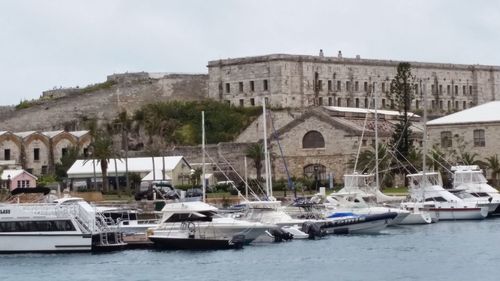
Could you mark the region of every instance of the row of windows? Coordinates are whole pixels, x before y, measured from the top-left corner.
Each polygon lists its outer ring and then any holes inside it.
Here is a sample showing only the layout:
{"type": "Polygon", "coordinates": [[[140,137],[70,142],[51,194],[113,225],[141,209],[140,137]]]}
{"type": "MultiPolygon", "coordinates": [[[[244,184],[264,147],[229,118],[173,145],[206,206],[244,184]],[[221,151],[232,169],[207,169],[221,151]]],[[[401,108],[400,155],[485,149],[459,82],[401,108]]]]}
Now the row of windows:
{"type": "MultiPolygon", "coordinates": [[[[473,139],[474,147],[484,147],[485,145],[485,131],[482,129],[477,129],[473,131],[473,139]]],[[[452,135],[451,131],[442,131],[441,134],[441,147],[446,148],[452,147],[453,143],[452,139],[452,135]]]]}
{"type": "Polygon", "coordinates": [[[76,230],[71,220],[51,220],[49,221],[16,221],[0,222],[0,232],[43,232],[66,231],[74,231],[76,230]]]}
{"type": "MultiPolygon", "coordinates": [[[[365,108],[373,108],[374,103],[374,99],[369,100],[368,98],[361,99],[357,98],[354,99],[354,106],[351,102],[351,98],[344,98],[339,97],[335,99],[334,97],[328,97],[327,100],[323,97],[318,97],[318,105],[320,106],[324,105],[333,106],[344,106],[348,107],[353,106],[359,109],[362,105],[365,108]]],[[[460,109],[461,104],[463,110],[467,108],[467,101],[453,101],[447,101],[448,110],[455,109],[460,109]]],[[[388,103],[385,98],[380,100],[379,108],[394,108],[394,101],[390,99],[388,103]]],[[[436,105],[439,105],[439,109],[443,109],[443,102],[442,100],[438,102],[432,99],[431,104],[431,109],[437,109],[436,105]]],[[[254,97],[249,99],[250,106],[256,106],[254,97]]],[[[245,99],[239,99],[239,106],[246,106],[245,99]]],[[[415,109],[420,109],[421,102],[417,100],[415,102],[415,109]]],[[[227,104],[231,101],[226,100],[227,104]]],[[[267,97],[265,102],[268,103],[267,97]]]]}
{"type": "MultiPolygon", "coordinates": [[[[35,161],[39,161],[40,159],[40,148],[34,148],[33,151],[33,160],[35,161]]],[[[9,149],[4,149],[4,156],[3,160],[11,160],[11,150],[9,149]]],[[[68,152],[68,148],[62,148],[61,151],[62,156],[66,155],[68,152]]]]}
{"type": "MultiPolygon", "coordinates": [[[[447,85],[446,88],[446,94],[449,95],[453,95],[458,96],[459,94],[459,86],[454,84],[454,88],[452,85],[447,85]],[[452,90],[453,88],[453,92],[452,94],[452,90]]],[[[443,95],[443,85],[438,85],[438,87],[435,86],[437,85],[432,84],[431,87],[431,93],[439,95],[443,95]]],[[[473,91],[473,88],[470,84],[469,86],[463,85],[462,88],[462,92],[463,96],[470,95],[472,95],[473,91]]]]}
{"type": "Polygon", "coordinates": [[[28,180],[21,180],[17,181],[17,187],[20,188],[26,188],[30,187],[30,181],[28,180]]]}
{"type": "MultiPolygon", "coordinates": [[[[266,78],[265,80],[262,80],[262,90],[264,91],[268,91],[269,89],[269,82],[266,78]]],[[[251,80],[253,81],[249,81],[249,90],[250,92],[254,92],[255,90],[255,81],[251,80]]],[[[225,91],[227,94],[231,93],[231,83],[225,83],[225,91]]],[[[243,92],[244,90],[244,82],[238,82],[238,88],[239,92],[243,92]]],[[[222,84],[219,84],[219,92],[222,92],[222,84]]]]}

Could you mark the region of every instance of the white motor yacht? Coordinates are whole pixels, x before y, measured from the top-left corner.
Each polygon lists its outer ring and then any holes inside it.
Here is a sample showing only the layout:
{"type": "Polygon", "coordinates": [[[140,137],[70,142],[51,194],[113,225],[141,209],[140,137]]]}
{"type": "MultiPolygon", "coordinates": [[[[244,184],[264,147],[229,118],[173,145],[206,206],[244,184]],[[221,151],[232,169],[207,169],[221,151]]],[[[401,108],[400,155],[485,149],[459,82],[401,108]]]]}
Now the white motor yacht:
{"type": "MultiPolygon", "coordinates": [[[[476,165],[469,165],[465,166],[454,166],[450,168],[453,172],[453,189],[463,190],[471,195],[479,201],[477,202],[489,204],[489,215],[495,215],[500,214],[500,194],[497,189],[488,184],[486,179],[483,174],[482,170],[476,165]]],[[[474,201],[469,195],[467,200],[474,201]]]]}
{"type": "Polygon", "coordinates": [[[218,209],[203,202],[194,201],[190,202],[169,203],[164,206],[162,210],[163,215],[160,223],[157,227],[148,229],[148,238],[160,247],[185,249],[195,249],[228,248],[240,245],[240,243],[250,243],[271,227],[270,225],[257,222],[250,222],[227,217],[222,217],[217,214],[218,209]]]}
{"type": "Polygon", "coordinates": [[[20,203],[0,204],[0,252],[6,253],[23,252],[67,252],[109,250],[123,247],[125,245],[122,241],[119,233],[108,228],[102,216],[91,206],[85,201],[80,198],[61,198],[52,203],[20,203]]]}
{"type": "Polygon", "coordinates": [[[424,208],[426,211],[435,212],[439,220],[463,220],[484,219],[488,214],[488,206],[478,206],[478,204],[474,202],[467,202],[449,192],[442,187],[442,182],[440,174],[436,172],[429,172],[421,173],[407,175],[410,186],[410,194],[412,201],[401,203],[406,208],[424,208]]]}

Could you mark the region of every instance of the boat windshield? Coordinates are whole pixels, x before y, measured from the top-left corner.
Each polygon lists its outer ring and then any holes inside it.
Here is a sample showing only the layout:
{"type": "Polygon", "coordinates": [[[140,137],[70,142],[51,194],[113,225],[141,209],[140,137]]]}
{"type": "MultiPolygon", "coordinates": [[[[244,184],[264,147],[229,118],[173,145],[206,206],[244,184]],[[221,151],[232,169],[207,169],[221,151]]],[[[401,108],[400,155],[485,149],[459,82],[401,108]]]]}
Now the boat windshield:
{"type": "Polygon", "coordinates": [[[434,173],[426,173],[425,175],[421,174],[416,174],[408,175],[410,186],[410,187],[415,188],[422,188],[427,186],[442,185],[440,174],[436,173],[432,172],[434,173]]]}
{"type": "Polygon", "coordinates": [[[475,197],[470,194],[464,191],[461,191],[459,192],[454,193],[454,195],[462,199],[473,198],[475,197]]]}
{"type": "Polygon", "coordinates": [[[454,173],[454,184],[455,186],[459,186],[461,184],[478,184],[487,183],[487,181],[481,171],[458,171],[454,173]]]}

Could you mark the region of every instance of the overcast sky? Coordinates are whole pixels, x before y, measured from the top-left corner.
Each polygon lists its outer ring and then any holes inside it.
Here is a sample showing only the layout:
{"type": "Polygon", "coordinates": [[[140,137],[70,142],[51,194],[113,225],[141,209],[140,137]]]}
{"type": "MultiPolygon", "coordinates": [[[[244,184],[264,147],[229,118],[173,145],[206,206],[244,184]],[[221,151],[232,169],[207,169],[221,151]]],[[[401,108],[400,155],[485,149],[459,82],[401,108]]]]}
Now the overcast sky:
{"type": "Polygon", "coordinates": [[[340,49],[345,57],[353,57],[358,54],[363,58],[475,64],[500,65],[500,1],[418,0],[355,1],[285,0],[281,1],[261,0],[201,0],[157,1],[83,0],[79,1],[61,0],[0,0],[0,105],[18,104],[21,100],[38,98],[43,91],[55,87],[74,87],[104,81],[109,74],[135,71],[207,73],[206,64],[213,59],[281,53],[317,55],[322,48],[326,56],[335,56],[340,49]]]}

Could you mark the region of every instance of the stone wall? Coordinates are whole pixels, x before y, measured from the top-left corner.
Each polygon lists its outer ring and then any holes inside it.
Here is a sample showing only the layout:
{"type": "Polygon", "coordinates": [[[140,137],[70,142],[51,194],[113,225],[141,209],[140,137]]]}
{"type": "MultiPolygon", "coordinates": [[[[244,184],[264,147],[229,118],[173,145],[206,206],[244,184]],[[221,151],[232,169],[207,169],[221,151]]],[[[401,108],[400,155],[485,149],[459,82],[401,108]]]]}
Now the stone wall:
{"type": "MultiPolygon", "coordinates": [[[[277,54],[273,55],[212,61],[209,62],[209,96],[213,99],[230,102],[231,104],[247,106],[252,103],[259,104],[263,97],[268,98],[271,105],[277,107],[301,107],[315,105],[330,105],[356,107],[366,107],[370,102],[369,93],[372,89],[380,96],[379,107],[390,108],[391,103],[386,94],[390,88],[390,81],[395,75],[398,61],[354,58],[309,56],[277,54]],[[267,91],[262,86],[265,80],[268,84],[267,91]],[[250,88],[253,82],[255,88],[250,88]]],[[[426,94],[428,98],[428,107],[433,115],[442,115],[500,98],[500,67],[496,66],[411,62],[412,72],[416,78],[417,92],[426,94]]],[[[423,102],[419,95],[412,105],[413,109],[421,109],[423,102]]]]}
{"type": "Polygon", "coordinates": [[[61,96],[39,100],[35,102],[28,108],[10,111],[4,115],[0,114],[1,122],[0,130],[11,131],[22,131],[35,130],[44,131],[64,129],[69,130],[79,130],[84,129],[83,121],[90,118],[95,118],[101,122],[108,122],[114,119],[120,111],[125,110],[132,113],[143,105],[160,101],[179,100],[197,100],[207,98],[207,76],[203,74],[196,75],[188,74],[170,74],[155,79],[144,73],[134,74],[112,75],[108,77],[108,81],[99,86],[99,84],[93,85],[87,88],[67,90],[72,94],[61,94],[61,96]]]}
{"type": "Polygon", "coordinates": [[[477,155],[475,159],[485,161],[486,157],[490,157],[500,153],[500,122],[492,122],[490,123],[458,124],[434,125],[430,125],[427,127],[429,144],[428,145],[429,148],[436,146],[448,156],[446,157],[455,156],[451,153],[454,151],[460,151],[472,154],[476,153],[477,155]],[[484,130],[484,134],[485,146],[478,146],[474,145],[474,130],[484,130]],[[441,147],[441,132],[450,132],[452,136],[452,147],[441,147]]]}

